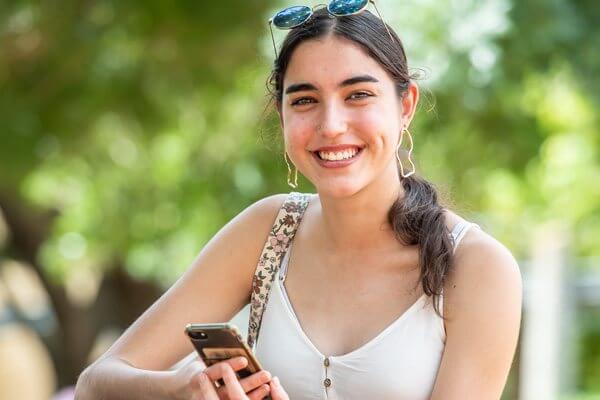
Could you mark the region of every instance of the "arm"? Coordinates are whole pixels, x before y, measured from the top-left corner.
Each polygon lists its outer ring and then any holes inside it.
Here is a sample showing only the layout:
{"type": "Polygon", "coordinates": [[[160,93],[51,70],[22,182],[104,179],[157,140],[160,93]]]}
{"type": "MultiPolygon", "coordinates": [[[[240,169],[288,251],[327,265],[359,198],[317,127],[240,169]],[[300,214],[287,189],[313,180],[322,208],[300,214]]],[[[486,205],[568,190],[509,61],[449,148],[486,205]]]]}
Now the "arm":
{"type": "Polygon", "coordinates": [[[100,360],[88,367],[80,376],[77,382],[75,400],[100,399],[108,398],[116,400],[125,399],[166,399],[171,399],[171,390],[169,386],[174,372],[149,371],[136,368],[122,360],[109,357],[100,360]]]}
{"type": "Polygon", "coordinates": [[[500,398],[511,366],[518,340],[521,316],[522,292],[522,281],[518,265],[508,250],[490,236],[478,230],[471,230],[464,239],[462,245],[458,248],[452,272],[444,288],[444,294],[447,338],[444,352],[431,398],[431,400],[491,400],[500,398]]]}
{"type": "Polygon", "coordinates": [[[178,388],[169,387],[176,372],[157,372],[166,370],[194,349],[184,333],[184,327],[188,322],[204,323],[228,321],[249,301],[253,275],[266,238],[286,195],[282,194],[268,197],[248,207],[220,230],[202,250],[187,272],[137,320],[122,335],[104,355],[81,374],[76,387],[77,398],[81,400],[92,399],[129,399],[162,398],[178,388]]]}

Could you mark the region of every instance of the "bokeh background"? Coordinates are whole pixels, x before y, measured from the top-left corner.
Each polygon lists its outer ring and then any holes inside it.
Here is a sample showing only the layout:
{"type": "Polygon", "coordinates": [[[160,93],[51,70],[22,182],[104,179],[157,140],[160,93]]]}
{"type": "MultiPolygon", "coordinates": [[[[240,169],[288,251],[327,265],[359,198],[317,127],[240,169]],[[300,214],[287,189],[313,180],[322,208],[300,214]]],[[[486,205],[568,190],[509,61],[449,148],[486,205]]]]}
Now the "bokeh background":
{"type": "MultiPolygon", "coordinates": [[[[275,12],[293,2],[280,0],[176,1],[1,1],[0,5],[0,399],[69,399],[78,374],[91,362],[185,270],[202,247],[220,227],[251,203],[266,195],[290,191],[276,119],[266,108],[265,82],[274,56],[266,20],[275,12]]],[[[477,223],[508,246],[519,260],[525,283],[524,311],[520,342],[503,399],[600,399],[600,120],[600,8],[596,0],[380,0],[380,10],[403,40],[413,72],[418,74],[423,97],[412,128],[418,171],[437,185],[450,207],[477,223]]],[[[314,188],[301,177],[299,191],[314,192],[314,188]]],[[[286,33],[275,32],[278,44],[286,33]]],[[[243,326],[245,313],[235,319],[243,326]]]]}

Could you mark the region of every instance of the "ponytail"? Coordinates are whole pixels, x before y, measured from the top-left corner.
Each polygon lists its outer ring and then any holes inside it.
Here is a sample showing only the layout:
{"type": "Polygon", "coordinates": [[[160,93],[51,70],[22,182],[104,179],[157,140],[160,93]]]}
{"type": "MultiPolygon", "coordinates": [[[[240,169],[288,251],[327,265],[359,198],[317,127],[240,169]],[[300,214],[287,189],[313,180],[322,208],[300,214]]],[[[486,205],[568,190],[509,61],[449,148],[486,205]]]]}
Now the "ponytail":
{"type": "Polygon", "coordinates": [[[438,197],[435,187],[428,181],[413,174],[406,178],[400,178],[405,193],[403,198],[395,201],[388,213],[388,220],[396,234],[397,239],[407,245],[418,245],[419,251],[420,282],[426,295],[433,296],[434,311],[443,318],[442,313],[439,308],[439,302],[443,286],[450,269],[453,259],[453,244],[445,222],[444,209],[438,202],[438,197]]]}

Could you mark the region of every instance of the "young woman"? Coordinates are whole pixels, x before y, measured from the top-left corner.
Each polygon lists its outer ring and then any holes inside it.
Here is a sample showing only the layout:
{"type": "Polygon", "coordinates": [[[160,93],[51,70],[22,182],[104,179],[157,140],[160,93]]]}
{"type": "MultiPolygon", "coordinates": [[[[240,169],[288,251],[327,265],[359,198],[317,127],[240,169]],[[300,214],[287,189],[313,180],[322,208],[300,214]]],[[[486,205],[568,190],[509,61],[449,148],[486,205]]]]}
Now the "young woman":
{"type": "Polygon", "coordinates": [[[318,193],[310,196],[293,240],[279,268],[265,310],[255,353],[266,370],[238,382],[233,371],[244,367],[245,359],[233,359],[205,369],[197,360],[173,372],[167,369],[192,349],[181,329],[189,322],[205,323],[227,321],[249,302],[257,262],[274,221],[288,195],[273,195],[253,204],[222,228],[201,252],[186,274],[129,328],[102,358],[83,372],[77,387],[78,399],[167,399],[260,399],[268,394],[274,399],[431,399],[435,400],[500,399],[519,336],[522,285],[519,268],[508,250],[480,228],[439,205],[433,185],[415,175],[411,159],[401,161],[401,142],[412,144],[409,128],[419,97],[418,87],[411,80],[403,47],[397,35],[377,16],[365,9],[367,1],[335,0],[326,8],[291,7],[278,14],[271,22],[278,27],[292,28],[279,51],[271,78],[273,99],[279,114],[285,143],[285,155],[316,188],[318,193]],[[227,384],[216,389],[213,382],[222,377],[227,384]]]}

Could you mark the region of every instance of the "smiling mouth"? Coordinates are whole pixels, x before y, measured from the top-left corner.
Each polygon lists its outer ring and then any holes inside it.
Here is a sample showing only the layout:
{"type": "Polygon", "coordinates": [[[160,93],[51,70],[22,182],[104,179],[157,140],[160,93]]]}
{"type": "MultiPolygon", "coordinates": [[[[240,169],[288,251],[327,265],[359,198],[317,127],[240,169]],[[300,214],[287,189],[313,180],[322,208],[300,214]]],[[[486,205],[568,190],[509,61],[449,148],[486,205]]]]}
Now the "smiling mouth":
{"type": "Polygon", "coordinates": [[[355,157],[362,152],[363,148],[354,148],[341,152],[314,151],[313,150],[313,154],[319,159],[323,161],[333,162],[340,161],[344,161],[349,160],[355,157]]]}

